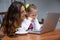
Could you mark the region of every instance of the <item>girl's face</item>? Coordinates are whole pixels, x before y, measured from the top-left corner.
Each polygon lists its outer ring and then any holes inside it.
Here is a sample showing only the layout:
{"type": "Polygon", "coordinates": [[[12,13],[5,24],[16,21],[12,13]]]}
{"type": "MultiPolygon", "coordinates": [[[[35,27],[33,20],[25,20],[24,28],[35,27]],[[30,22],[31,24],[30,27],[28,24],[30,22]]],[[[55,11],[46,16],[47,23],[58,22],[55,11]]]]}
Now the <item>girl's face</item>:
{"type": "Polygon", "coordinates": [[[25,18],[26,12],[24,6],[22,6],[21,9],[21,19],[23,20],[25,18]]]}
{"type": "Polygon", "coordinates": [[[29,13],[30,17],[32,17],[34,20],[37,16],[37,9],[35,9],[31,8],[29,13]]]}

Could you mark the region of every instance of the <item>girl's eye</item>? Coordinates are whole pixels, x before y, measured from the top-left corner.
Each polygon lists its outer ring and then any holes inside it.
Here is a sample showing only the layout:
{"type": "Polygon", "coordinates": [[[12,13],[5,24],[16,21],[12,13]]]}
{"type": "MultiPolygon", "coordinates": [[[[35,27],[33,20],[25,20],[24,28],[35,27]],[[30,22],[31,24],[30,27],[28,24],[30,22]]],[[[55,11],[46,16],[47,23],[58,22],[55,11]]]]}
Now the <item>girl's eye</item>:
{"type": "Polygon", "coordinates": [[[33,15],[31,16],[37,16],[35,15],[37,14],[33,15]]]}

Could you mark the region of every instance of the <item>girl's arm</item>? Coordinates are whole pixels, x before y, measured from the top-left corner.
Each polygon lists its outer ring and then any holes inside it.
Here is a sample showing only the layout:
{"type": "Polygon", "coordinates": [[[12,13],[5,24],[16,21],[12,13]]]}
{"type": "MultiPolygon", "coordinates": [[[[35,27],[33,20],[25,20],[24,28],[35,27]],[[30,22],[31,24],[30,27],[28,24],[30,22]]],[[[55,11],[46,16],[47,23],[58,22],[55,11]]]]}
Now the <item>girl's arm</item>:
{"type": "Polygon", "coordinates": [[[40,31],[42,26],[42,24],[39,24],[37,17],[34,21],[35,27],[36,32],[37,31],[40,31]]]}

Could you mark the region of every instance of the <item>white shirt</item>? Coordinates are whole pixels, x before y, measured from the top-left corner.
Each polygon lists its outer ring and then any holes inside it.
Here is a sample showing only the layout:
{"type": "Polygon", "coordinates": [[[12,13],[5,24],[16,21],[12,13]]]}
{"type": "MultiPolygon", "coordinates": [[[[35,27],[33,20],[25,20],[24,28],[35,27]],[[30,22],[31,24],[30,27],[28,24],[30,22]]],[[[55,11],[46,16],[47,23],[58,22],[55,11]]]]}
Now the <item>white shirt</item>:
{"type": "Polygon", "coordinates": [[[22,23],[20,28],[17,29],[19,30],[25,30],[26,31],[28,29],[31,22],[32,18],[29,17],[28,19],[25,18],[22,23]]]}
{"type": "MultiPolygon", "coordinates": [[[[22,23],[20,28],[17,29],[19,30],[26,31],[29,27],[31,23],[32,18],[29,17],[27,20],[26,17],[22,23]]],[[[37,17],[34,21],[33,19],[34,23],[34,25],[33,29],[36,31],[40,31],[40,29],[42,26],[43,25],[39,24],[37,17]]]]}

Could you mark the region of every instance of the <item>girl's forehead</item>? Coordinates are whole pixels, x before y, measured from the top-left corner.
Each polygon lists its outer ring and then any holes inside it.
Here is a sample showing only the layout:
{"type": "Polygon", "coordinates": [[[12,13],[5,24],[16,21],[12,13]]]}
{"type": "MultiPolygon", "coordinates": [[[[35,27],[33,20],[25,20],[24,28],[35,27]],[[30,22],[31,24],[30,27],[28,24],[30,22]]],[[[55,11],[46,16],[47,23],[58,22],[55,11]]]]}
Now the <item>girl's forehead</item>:
{"type": "Polygon", "coordinates": [[[30,7],[30,11],[38,12],[37,11],[37,9],[31,8],[30,7]]]}

